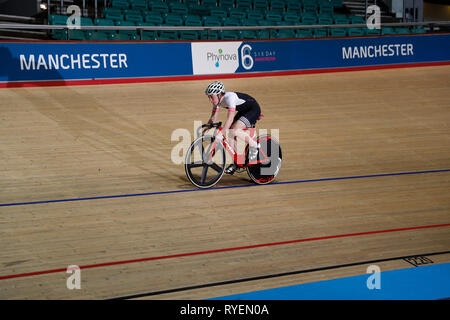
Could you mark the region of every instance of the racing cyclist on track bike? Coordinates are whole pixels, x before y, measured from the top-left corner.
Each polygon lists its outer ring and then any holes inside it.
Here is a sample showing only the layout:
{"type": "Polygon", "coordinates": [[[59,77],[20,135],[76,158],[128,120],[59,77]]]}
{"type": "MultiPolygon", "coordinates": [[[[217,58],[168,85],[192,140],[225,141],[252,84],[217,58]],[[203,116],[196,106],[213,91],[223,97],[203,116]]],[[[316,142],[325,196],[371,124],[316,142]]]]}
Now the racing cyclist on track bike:
{"type": "MultiPolygon", "coordinates": [[[[237,142],[236,137],[249,144],[249,150],[248,157],[249,163],[257,159],[259,144],[250,137],[243,129],[254,127],[261,115],[261,110],[259,105],[255,99],[248,94],[237,92],[226,92],[223,83],[219,81],[214,81],[207,86],[205,93],[213,106],[211,116],[207,124],[212,124],[217,122],[218,113],[220,108],[228,109],[227,119],[225,123],[222,131],[230,134],[231,145],[237,151],[237,142]]],[[[234,161],[224,172],[228,174],[232,174],[238,169],[234,161]]]]}

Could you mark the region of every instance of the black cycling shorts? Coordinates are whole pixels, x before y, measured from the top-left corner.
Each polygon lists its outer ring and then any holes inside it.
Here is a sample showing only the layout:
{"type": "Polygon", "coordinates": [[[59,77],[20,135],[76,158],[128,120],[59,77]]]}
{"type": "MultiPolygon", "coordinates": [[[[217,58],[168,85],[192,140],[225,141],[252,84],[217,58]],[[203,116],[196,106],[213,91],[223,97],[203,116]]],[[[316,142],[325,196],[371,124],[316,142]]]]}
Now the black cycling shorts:
{"type": "Polygon", "coordinates": [[[245,108],[248,110],[242,111],[238,111],[234,118],[234,122],[238,120],[242,121],[246,126],[247,127],[253,127],[259,119],[261,114],[261,110],[259,104],[254,100],[250,101],[248,101],[244,104],[249,104],[251,108],[245,108]]]}

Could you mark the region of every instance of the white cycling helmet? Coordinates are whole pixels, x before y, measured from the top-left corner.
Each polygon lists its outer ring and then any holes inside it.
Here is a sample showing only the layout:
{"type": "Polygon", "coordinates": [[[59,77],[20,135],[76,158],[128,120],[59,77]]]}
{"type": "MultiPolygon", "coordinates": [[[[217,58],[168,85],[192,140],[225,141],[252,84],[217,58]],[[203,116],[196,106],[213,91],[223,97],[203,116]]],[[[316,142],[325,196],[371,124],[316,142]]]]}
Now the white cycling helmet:
{"type": "Polygon", "coordinates": [[[205,91],[205,94],[208,95],[214,94],[225,93],[225,88],[222,82],[218,81],[214,81],[208,85],[205,91]]]}

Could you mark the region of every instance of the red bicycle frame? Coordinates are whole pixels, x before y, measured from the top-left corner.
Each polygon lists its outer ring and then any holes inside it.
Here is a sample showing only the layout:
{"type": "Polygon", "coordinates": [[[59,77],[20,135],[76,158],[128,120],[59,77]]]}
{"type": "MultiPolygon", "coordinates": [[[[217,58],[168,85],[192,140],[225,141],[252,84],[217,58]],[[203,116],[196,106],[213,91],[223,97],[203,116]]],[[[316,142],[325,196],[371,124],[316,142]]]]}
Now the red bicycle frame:
{"type": "MultiPolygon", "coordinates": [[[[243,167],[257,164],[267,162],[268,158],[263,149],[264,148],[260,148],[259,150],[262,156],[262,159],[250,162],[246,164],[246,159],[245,154],[239,154],[230,144],[227,140],[225,136],[222,135],[222,144],[228,152],[233,158],[235,164],[239,167],[243,167]]],[[[212,157],[214,156],[216,146],[218,142],[218,139],[215,139],[212,145],[212,149],[210,154],[209,161],[212,161],[212,157]]],[[[242,130],[250,130],[250,137],[253,141],[258,142],[255,141],[256,129],[254,128],[239,129],[242,130]]],[[[221,132],[223,128],[219,126],[214,132],[214,137],[217,137],[217,134],[221,132]]],[[[266,138],[270,140],[270,137],[266,138]]]]}

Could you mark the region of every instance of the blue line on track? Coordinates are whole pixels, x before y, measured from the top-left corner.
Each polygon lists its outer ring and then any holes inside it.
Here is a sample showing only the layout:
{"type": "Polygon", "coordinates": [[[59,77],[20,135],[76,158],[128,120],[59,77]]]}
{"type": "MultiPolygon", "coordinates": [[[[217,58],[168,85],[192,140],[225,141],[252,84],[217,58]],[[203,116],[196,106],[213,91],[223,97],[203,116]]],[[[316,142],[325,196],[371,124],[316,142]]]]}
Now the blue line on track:
{"type": "Polygon", "coordinates": [[[314,182],[334,181],[341,180],[372,178],[394,176],[412,175],[423,174],[437,173],[450,172],[450,169],[444,169],[440,170],[417,171],[411,172],[391,173],[368,175],[328,178],[303,180],[298,180],[282,182],[277,182],[266,185],[261,185],[253,184],[232,186],[216,187],[205,189],[194,189],[178,190],[155,192],[131,194],[116,195],[92,197],[75,198],[52,200],[36,201],[28,202],[8,203],[0,204],[0,207],[40,204],[81,201],[90,200],[95,200],[119,198],[159,195],[179,193],[199,191],[216,190],[250,187],[261,186],[281,185],[286,184],[292,184],[314,182]]]}

